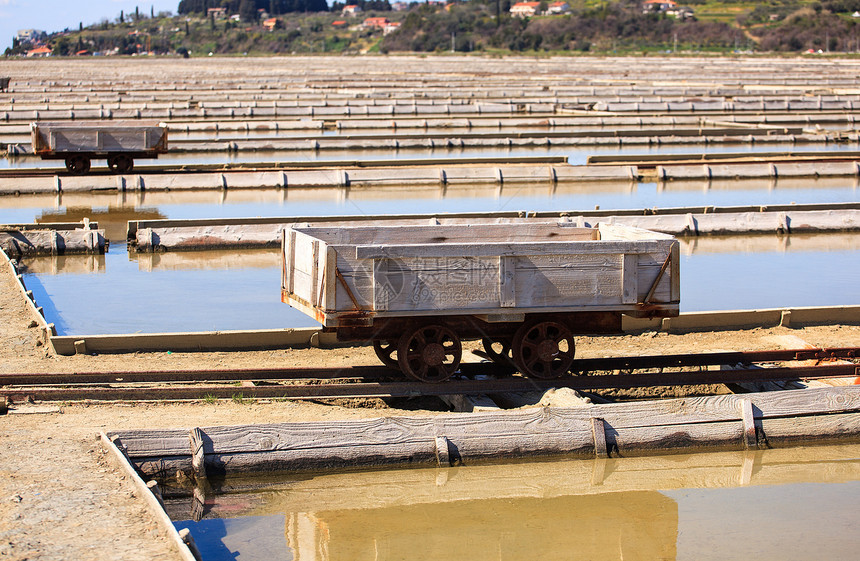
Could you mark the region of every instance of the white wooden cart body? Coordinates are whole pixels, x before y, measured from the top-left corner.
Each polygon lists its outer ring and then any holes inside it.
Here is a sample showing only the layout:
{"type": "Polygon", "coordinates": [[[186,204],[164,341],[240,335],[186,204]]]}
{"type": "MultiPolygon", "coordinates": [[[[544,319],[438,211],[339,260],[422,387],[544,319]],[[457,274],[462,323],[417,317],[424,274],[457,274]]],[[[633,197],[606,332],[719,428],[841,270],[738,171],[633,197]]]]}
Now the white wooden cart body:
{"type": "Polygon", "coordinates": [[[64,159],[72,173],[86,173],[90,168],[89,160],[104,158],[108,160],[109,166],[116,171],[125,172],[131,171],[134,158],[156,158],[168,150],[167,126],[159,124],[130,121],[101,121],[97,122],[67,123],[35,122],[31,124],[31,142],[34,153],[44,159],[64,159]]]}
{"type": "Polygon", "coordinates": [[[357,321],[369,326],[377,318],[460,315],[474,315],[503,322],[525,314],[560,312],[611,311],[636,316],[677,316],[680,287],[678,243],[672,236],[635,228],[603,224],[591,229],[552,223],[526,224],[291,228],[284,233],[282,284],[282,300],[321,322],[326,327],[355,326],[357,321]]]}
{"type": "Polygon", "coordinates": [[[425,382],[441,382],[455,373],[462,353],[460,339],[481,338],[490,359],[531,376],[549,378],[565,374],[573,363],[575,333],[619,333],[622,314],[640,317],[677,317],[680,297],[679,244],[672,236],[635,228],[603,224],[589,228],[547,222],[511,224],[293,227],[283,232],[282,300],[317,320],[343,340],[371,340],[381,361],[425,382]]]}

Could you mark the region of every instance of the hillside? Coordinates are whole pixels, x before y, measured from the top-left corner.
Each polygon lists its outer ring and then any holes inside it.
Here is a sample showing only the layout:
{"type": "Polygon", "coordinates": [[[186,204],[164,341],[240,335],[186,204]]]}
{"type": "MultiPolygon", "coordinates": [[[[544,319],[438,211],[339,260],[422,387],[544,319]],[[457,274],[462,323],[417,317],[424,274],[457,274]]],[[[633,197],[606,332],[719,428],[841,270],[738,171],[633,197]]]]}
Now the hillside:
{"type": "MultiPolygon", "coordinates": [[[[365,9],[350,15],[339,2],[330,7],[315,0],[257,0],[228,0],[219,4],[224,10],[208,11],[208,0],[183,0],[178,7],[179,15],[135,13],[89,27],[49,35],[45,42],[55,57],[82,54],[115,55],[169,55],[190,56],[311,53],[420,52],[550,53],[735,52],[857,52],[860,48],[857,31],[860,20],[860,0],[835,0],[824,2],[773,0],[767,2],[691,0],[677,7],[669,0],[649,0],[650,10],[639,0],[600,2],[593,0],[568,0],[566,13],[548,14],[562,3],[543,0],[533,8],[542,15],[512,17],[510,0],[474,0],[456,3],[389,4],[388,0],[359,1],[357,5],[365,9]],[[257,5],[267,5],[275,16],[257,5]]],[[[35,45],[18,42],[6,56],[25,55],[35,45]]]]}

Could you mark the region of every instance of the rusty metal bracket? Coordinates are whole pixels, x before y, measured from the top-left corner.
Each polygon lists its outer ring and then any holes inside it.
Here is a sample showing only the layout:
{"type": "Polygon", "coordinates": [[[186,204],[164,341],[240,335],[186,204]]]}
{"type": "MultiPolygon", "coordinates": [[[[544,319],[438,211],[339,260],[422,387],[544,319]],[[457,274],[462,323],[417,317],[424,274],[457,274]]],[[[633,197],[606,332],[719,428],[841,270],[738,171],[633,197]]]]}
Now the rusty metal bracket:
{"type": "Polygon", "coordinates": [[[354,307],[358,311],[364,311],[358,302],[350,288],[341,273],[337,267],[335,267],[335,274],[337,279],[341,284],[347,293],[348,296],[352,302],[354,307]]]}
{"type": "Polygon", "coordinates": [[[661,280],[671,261],[672,254],[670,250],[655,280],[642,303],[643,304],[648,304],[650,303],[655,291],[661,280]]]}

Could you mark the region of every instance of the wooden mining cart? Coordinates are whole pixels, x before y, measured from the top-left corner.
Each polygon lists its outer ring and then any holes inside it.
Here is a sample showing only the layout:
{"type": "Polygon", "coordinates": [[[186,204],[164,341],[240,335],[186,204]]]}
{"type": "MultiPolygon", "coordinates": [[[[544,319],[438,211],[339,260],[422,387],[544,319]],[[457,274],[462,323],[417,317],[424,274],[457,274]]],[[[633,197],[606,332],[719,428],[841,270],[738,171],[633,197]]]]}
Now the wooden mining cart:
{"type": "Polygon", "coordinates": [[[283,232],[282,300],[318,320],[326,330],[335,331],[339,340],[371,341],[382,362],[424,382],[440,382],[457,372],[462,352],[461,339],[481,339],[489,357],[500,364],[513,365],[523,374],[539,378],[555,378],[568,372],[574,359],[574,334],[621,333],[621,314],[637,317],[671,317],[679,315],[679,243],[671,236],[636,228],[602,224],[594,228],[573,227],[563,223],[525,223],[515,224],[382,226],[374,227],[294,227],[283,232]]]}
{"type": "Polygon", "coordinates": [[[63,159],[69,172],[80,175],[89,173],[92,159],[106,159],[109,168],[116,173],[127,173],[133,170],[134,158],[156,158],[167,151],[168,147],[166,126],[153,124],[143,124],[132,121],[111,121],[87,123],[31,123],[31,133],[33,152],[43,159],[63,159]]]}

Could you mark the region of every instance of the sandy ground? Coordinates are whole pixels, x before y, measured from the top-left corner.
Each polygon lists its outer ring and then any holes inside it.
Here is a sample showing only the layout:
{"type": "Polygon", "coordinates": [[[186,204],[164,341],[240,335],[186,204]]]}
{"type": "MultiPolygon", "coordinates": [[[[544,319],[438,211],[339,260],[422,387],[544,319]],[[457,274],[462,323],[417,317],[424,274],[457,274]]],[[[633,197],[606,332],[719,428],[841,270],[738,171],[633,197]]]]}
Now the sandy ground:
{"type": "MultiPolygon", "coordinates": [[[[0,557],[3,561],[79,559],[106,560],[173,559],[177,556],[125,476],[109,462],[97,439],[98,431],[150,428],[169,428],[311,420],[363,418],[385,415],[417,414],[413,407],[388,408],[378,400],[369,407],[347,407],[301,402],[247,402],[116,404],[109,405],[59,404],[60,413],[10,414],[0,417],[0,557]]],[[[38,330],[30,326],[31,319],[7,269],[0,273],[0,371],[9,373],[78,372],[110,370],[259,367],[289,364],[316,365],[376,364],[377,360],[369,348],[313,349],[223,353],[136,353],[131,355],[55,356],[39,343],[38,330]]],[[[798,347],[802,341],[819,346],[853,346],[860,342],[860,326],[758,329],[748,331],[676,335],[651,333],[631,336],[578,339],[577,353],[580,357],[798,347]]]]}

